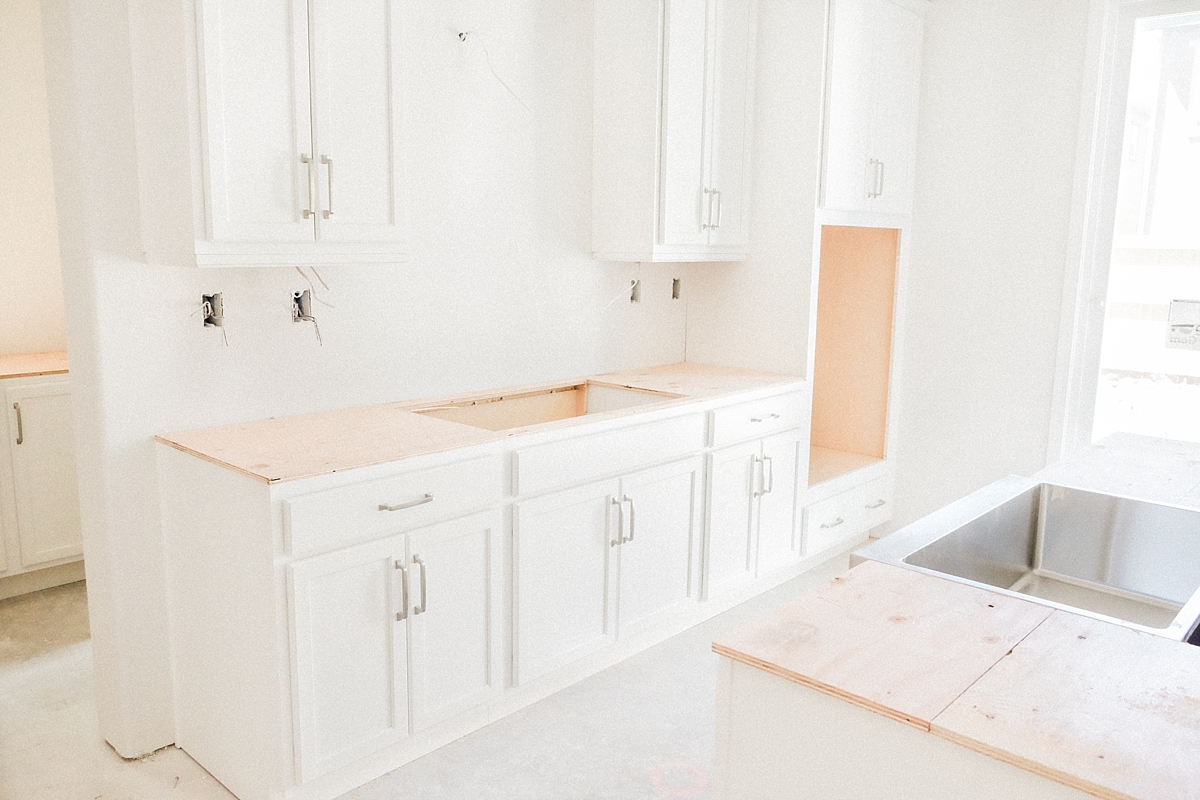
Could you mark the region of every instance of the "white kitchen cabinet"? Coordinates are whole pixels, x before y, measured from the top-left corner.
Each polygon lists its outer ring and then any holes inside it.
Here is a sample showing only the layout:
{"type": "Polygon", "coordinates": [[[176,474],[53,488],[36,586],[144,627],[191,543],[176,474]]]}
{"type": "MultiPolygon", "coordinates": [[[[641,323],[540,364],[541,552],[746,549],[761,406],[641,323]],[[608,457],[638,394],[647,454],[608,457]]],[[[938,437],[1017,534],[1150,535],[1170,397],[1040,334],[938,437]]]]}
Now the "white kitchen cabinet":
{"type": "Polygon", "coordinates": [[[400,0],[262,0],[196,0],[173,12],[135,11],[134,46],[143,63],[137,74],[143,241],[150,262],[212,266],[321,264],[397,260],[405,250],[405,185],[401,128],[404,81],[400,0]],[[162,98],[170,90],[189,98],[189,133],[180,129],[181,119],[162,98]],[[165,33],[174,23],[182,27],[181,35],[195,42],[194,57],[186,60],[165,33]]]}
{"type": "Polygon", "coordinates": [[[595,11],[593,194],[593,254],[597,259],[635,261],[716,261],[745,259],[747,251],[756,20],[755,0],[600,0],[595,11]]]}
{"type": "Polygon", "coordinates": [[[0,497],[0,505],[10,506],[14,512],[6,515],[17,531],[17,552],[10,552],[7,575],[77,559],[83,554],[74,443],[74,428],[69,378],[63,374],[1,380],[7,416],[6,458],[9,480],[0,497]]]}
{"type": "Polygon", "coordinates": [[[498,538],[503,527],[496,511],[463,518],[298,561],[288,566],[294,656],[300,779],[314,778],[485,701],[502,688],[501,651],[501,582],[498,538]]]}
{"type": "Polygon", "coordinates": [[[801,556],[796,523],[797,505],[802,477],[807,472],[808,436],[800,429],[714,451],[709,456],[708,552],[706,574],[706,595],[717,594],[796,561],[801,556]]]}
{"type": "Polygon", "coordinates": [[[517,682],[525,683],[646,627],[662,616],[695,601],[693,555],[699,531],[702,461],[694,458],[515,504],[517,682]]]}
{"type": "Polygon", "coordinates": [[[918,99],[925,0],[832,0],[822,182],[822,206],[827,209],[907,215],[911,213],[918,99]]]}

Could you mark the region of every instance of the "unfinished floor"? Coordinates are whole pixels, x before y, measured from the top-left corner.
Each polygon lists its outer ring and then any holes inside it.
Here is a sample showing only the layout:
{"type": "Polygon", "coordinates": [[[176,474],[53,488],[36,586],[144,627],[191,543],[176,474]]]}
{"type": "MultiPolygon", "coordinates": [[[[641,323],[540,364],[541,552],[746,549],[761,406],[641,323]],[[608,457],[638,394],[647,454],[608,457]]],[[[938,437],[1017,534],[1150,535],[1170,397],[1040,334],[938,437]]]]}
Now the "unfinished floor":
{"type": "MultiPolygon", "coordinates": [[[[716,662],[709,645],[714,638],[848,568],[844,554],[767,593],[345,795],[346,800],[569,799],[708,798],[713,759],[716,662]]],[[[0,800],[230,800],[233,796],[181,751],[170,746],[142,759],[124,761],[98,736],[84,583],[77,583],[0,602],[0,800]]]]}

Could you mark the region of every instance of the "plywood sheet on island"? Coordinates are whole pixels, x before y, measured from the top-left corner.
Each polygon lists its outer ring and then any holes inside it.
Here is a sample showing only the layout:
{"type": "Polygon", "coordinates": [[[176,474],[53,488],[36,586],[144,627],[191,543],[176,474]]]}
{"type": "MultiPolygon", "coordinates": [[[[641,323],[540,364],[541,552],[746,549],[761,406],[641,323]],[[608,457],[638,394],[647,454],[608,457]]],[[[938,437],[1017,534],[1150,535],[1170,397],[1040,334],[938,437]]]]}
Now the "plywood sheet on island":
{"type": "Polygon", "coordinates": [[[1051,614],[1050,608],[954,582],[933,579],[916,572],[870,561],[713,643],[714,652],[928,731],[932,720],[1051,614]]]}
{"type": "Polygon", "coordinates": [[[933,721],[933,734],[1101,798],[1160,800],[1195,800],[1200,797],[1200,651],[1167,639],[1063,611],[1054,611],[1049,618],[933,721]]]}
{"type": "Polygon", "coordinates": [[[68,354],[64,351],[54,352],[0,356],[0,378],[13,378],[68,373],[68,354]]]}

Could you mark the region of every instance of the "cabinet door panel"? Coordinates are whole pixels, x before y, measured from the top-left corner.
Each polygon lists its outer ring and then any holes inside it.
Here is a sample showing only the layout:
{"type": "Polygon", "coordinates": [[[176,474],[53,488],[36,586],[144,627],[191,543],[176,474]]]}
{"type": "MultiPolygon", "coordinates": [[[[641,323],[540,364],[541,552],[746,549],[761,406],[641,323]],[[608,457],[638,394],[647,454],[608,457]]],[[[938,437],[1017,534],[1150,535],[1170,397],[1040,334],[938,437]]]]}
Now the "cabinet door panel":
{"type": "Polygon", "coordinates": [[[82,543],[71,397],[68,383],[62,381],[8,388],[5,394],[8,413],[17,520],[22,565],[28,567],[82,554],[82,543]]]}
{"type": "Polygon", "coordinates": [[[609,523],[615,511],[612,501],[618,489],[617,481],[608,481],[542,498],[515,504],[516,594],[515,598],[517,683],[525,683],[578,657],[611,643],[615,639],[610,575],[615,554],[611,541],[616,538],[617,525],[609,523]]]}
{"type": "Polygon", "coordinates": [[[661,150],[660,243],[671,245],[704,245],[708,232],[702,227],[707,221],[707,197],[704,193],[706,153],[705,124],[710,30],[707,3],[690,0],[669,0],[666,4],[661,150]]]}
{"type": "Polygon", "coordinates": [[[291,601],[294,670],[299,746],[298,771],[304,781],[368,754],[408,734],[406,622],[395,619],[401,609],[399,572],[393,562],[404,557],[404,537],[393,537],[301,561],[288,567],[291,601]]]}
{"type": "Polygon", "coordinates": [[[831,6],[831,15],[829,84],[826,103],[826,122],[822,201],[825,208],[847,210],[861,210],[871,208],[867,194],[869,175],[872,66],[870,13],[873,0],[834,0],[831,6]]]}
{"type": "Polygon", "coordinates": [[[410,616],[412,715],[414,732],[474,706],[501,691],[503,676],[499,661],[502,649],[501,578],[498,546],[503,528],[499,511],[463,518],[408,534],[408,560],[414,613],[410,616]],[[420,562],[424,562],[425,583],[422,587],[420,562]]]}
{"type": "Polygon", "coordinates": [[[796,432],[763,440],[765,484],[760,490],[757,550],[757,574],[762,575],[795,561],[800,555],[799,533],[796,523],[798,489],[801,475],[805,474],[808,455],[807,436],[796,432]]]}
{"type": "Polygon", "coordinates": [[[872,156],[882,162],[881,195],[874,200],[873,208],[892,213],[908,213],[911,209],[913,187],[912,174],[915,153],[916,123],[923,27],[923,21],[918,13],[889,2],[881,1],[874,22],[874,80],[873,115],[871,121],[872,156]]]}
{"type": "Polygon", "coordinates": [[[308,44],[308,6],[304,0],[262,0],[258,2],[237,2],[233,0],[204,0],[200,5],[201,104],[209,237],[218,242],[313,242],[315,235],[315,220],[301,215],[309,202],[309,166],[301,162],[301,154],[312,155],[308,44]]]}
{"type": "Polygon", "coordinates": [[[400,8],[398,0],[314,0],[312,25],[317,154],[316,185],[319,199],[318,238],[323,241],[356,242],[403,241],[405,228],[402,187],[401,140],[400,8]]]}
{"type": "Polygon", "coordinates": [[[689,460],[621,479],[622,498],[627,498],[626,511],[632,518],[626,520],[626,532],[634,538],[619,546],[619,634],[624,637],[644,626],[659,614],[694,599],[692,588],[692,555],[698,529],[701,464],[699,458],[689,460]]]}
{"type": "Polygon", "coordinates": [[[712,127],[713,153],[710,187],[719,192],[714,211],[713,227],[709,234],[710,244],[727,246],[744,245],[748,242],[748,163],[750,116],[752,111],[751,58],[755,4],[746,0],[717,0],[717,25],[712,127]]]}
{"type": "Polygon", "coordinates": [[[711,596],[725,584],[738,582],[751,578],[753,569],[752,552],[756,502],[753,494],[757,486],[757,458],[760,444],[756,441],[714,452],[709,457],[710,484],[706,568],[706,595],[711,596]]]}

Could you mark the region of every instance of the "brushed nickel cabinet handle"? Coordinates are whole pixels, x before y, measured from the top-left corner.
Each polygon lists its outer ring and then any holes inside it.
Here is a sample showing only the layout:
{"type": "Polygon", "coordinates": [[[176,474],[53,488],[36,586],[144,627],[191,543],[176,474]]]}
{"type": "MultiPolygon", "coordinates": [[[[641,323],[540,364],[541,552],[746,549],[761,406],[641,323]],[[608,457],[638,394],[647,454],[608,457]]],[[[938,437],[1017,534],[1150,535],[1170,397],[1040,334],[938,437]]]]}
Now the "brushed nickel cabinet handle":
{"type": "Polygon", "coordinates": [[[771,457],[764,456],[762,459],[765,469],[766,474],[764,478],[765,485],[761,494],[767,494],[773,492],[773,461],[771,457]]]}
{"type": "Polygon", "coordinates": [[[308,219],[314,216],[316,204],[315,201],[314,182],[313,165],[314,159],[310,156],[306,154],[301,154],[300,159],[302,163],[308,166],[308,174],[307,178],[308,192],[308,207],[302,210],[302,215],[304,219],[308,219]]]}
{"type": "Polygon", "coordinates": [[[753,423],[760,423],[762,422],[780,418],[780,415],[777,413],[772,413],[767,415],[758,417],[753,417],[749,420],[753,423]]]}
{"type": "Polygon", "coordinates": [[[20,407],[19,402],[14,402],[12,407],[16,410],[17,430],[16,444],[19,445],[23,444],[23,424],[22,413],[20,407]]]}
{"type": "Polygon", "coordinates": [[[866,509],[875,509],[880,507],[886,504],[886,500],[881,498],[871,504],[865,506],[866,509]]]}
{"type": "Polygon", "coordinates": [[[610,541],[610,547],[620,545],[625,541],[624,534],[624,502],[615,498],[611,498],[611,503],[617,507],[619,517],[618,522],[617,538],[610,541]]]}
{"type": "Polygon", "coordinates": [[[839,517],[831,523],[822,523],[820,527],[824,529],[834,528],[844,523],[844,519],[839,517]]]}
{"type": "Polygon", "coordinates": [[[420,570],[421,589],[420,594],[421,599],[420,606],[413,609],[413,615],[415,616],[427,611],[427,575],[426,564],[419,555],[413,555],[413,562],[419,566],[420,570]]]}
{"type": "Polygon", "coordinates": [[[321,163],[327,166],[327,201],[328,208],[322,211],[323,218],[328,219],[334,214],[333,205],[333,162],[332,158],[326,155],[321,155],[320,159],[321,163]]]}
{"type": "Polygon", "coordinates": [[[626,502],[629,504],[629,534],[627,538],[622,539],[622,542],[632,542],[634,539],[636,523],[635,514],[635,508],[633,499],[623,496],[622,500],[622,504],[626,502]]]}
{"type": "Polygon", "coordinates": [[[393,505],[381,504],[377,507],[379,511],[385,511],[389,512],[401,510],[426,504],[434,501],[434,494],[431,492],[425,494],[422,498],[409,502],[393,505]]]}
{"type": "Polygon", "coordinates": [[[396,621],[403,621],[408,617],[409,601],[408,571],[401,560],[394,560],[394,568],[400,571],[401,575],[401,600],[402,610],[396,613],[395,617],[396,621]]]}

